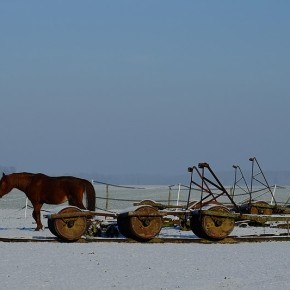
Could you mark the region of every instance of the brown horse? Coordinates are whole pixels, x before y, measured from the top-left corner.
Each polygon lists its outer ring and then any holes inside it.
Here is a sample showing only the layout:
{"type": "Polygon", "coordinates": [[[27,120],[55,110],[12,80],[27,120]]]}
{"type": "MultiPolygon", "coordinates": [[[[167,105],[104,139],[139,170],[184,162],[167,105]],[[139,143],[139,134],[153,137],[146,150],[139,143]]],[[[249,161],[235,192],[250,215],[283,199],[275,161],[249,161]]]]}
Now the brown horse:
{"type": "Polygon", "coordinates": [[[0,181],[0,198],[4,195],[8,193],[14,188],[16,188],[24,192],[32,204],[34,209],[32,215],[36,222],[37,226],[35,230],[39,230],[43,228],[40,215],[41,208],[44,203],[49,204],[60,204],[67,201],[70,205],[85,209],[83,202],[83,196],[85,192],[88,206],[87,209],[93,211],[95,210],[95,191],[93,185],[87,180],[69,176],[51,177],[40,173],[36,174],[30,173],[13,173],[6,176],[4,173],[0,181]]]}

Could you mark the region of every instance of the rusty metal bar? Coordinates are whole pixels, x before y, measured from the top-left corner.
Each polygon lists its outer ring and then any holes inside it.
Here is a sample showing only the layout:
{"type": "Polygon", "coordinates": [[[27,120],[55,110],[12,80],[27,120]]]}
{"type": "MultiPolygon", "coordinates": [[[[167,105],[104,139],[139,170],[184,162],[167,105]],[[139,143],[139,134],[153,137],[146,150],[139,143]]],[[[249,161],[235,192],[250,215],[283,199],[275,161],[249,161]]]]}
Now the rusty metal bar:
{"type": "MultiPolygon", "coordinates": [[[[159,209],[163,209],[170,208],[174,209],[177,208],[186,208],[186,205],[170,205],[164,204],[157,202],[153,203],[155,204],[150,204],[150,205],[159,209]]],[[[135,206],[144,205],[140,202],[135,202],[134,201],[133,206],[135,206]]]]}
{"type": "Polygon", "coordinates": [[[241,189],[247,194],[249,194],[250,190],[247,183],[243,173],[241,169],[238,165],[233,165],[233,167],[235,170],[235,174],[233,190],[233,197],[235,193],[235,189],[237,185],[240,189],[241,189]],[[240,186],[237,184],[242,180],[243,180],[245,185],[247,189],[247,191],[245,190],[240,186]],[[239,171],[241,176],[237,181],[237,171],[239,171]]]}
{"type": "Polygon", "coordinates": [[[189,167],[188,169],[189,170],[187,171],[191,173],[191,177],[189,189],[188,198],[187,202],[186,209],[188,209],[191,195],[192,184],[193,178],[192,179],[193,173],[193,171],[194,167],[189,167]]]}
{"type": "Polygon", "coordinates": [[[84,217],[97,216],[105,216],[112,217],[116,217],[119,215],[116,213],[100,212],[84,211],[79,211],[81,212],[76,212],[60,213],[44,215],[44,217],[53,219],[66,218],[84,217]]]}
{"type": "MultiPolygon", "coordinates": [[[[100,212],[84,211],[80,211],[82,212],[76,212],[60,213],[44,215],[44,217],[52,219],[69,218],[85,217],[96,216],[112,217],[116,217],[120,214],[116,213],[100,212]]],[[[156,213],[149,213],[151,214],[133,211],[129,211],[128,210],[127,215],[133,217],[163,217],[167,215],[178,215],[186,213],[184,211],[180,212],[173,212],[169,211],[163,212],[159,211],[156,213]]]]}
{"type": "Polygon", "coordinates": [[[230,195],[224,187],[218,178],[210,167],[208,163],[199,163],[199,168],[207,168],[210,173],[217,183],[217,184],[210,180],[204,176],[203,175],[203,180],[204,180],[212,185],[218,189],[222,191],[215,199],[219,197],[224,194],[228,197],[232,204],[239,213],[240,211],[240,210],[238,206],[230,195]]]}
{"type": "Polygon", "coordinates": [[[168,214],[160,212],[154,213],[145,213],[133,211],[129,211],[128,213],[127,211],[127,215],[131,217],[163,217],[167,215],[168,214]]]}
{"type": "Polygon", "coordinates": [[[192,188],[192,185],[194,185],[197,187],[201,190],[201,195],[200,202],[196,204],[202,205],[202,202],[208,198],[210,196],[214,197],[213,198],[212,200],[216,199],[215,198],[212,193],[208,185],[204,181],[203,173],[201,174],[196,166],[195,166],[187,168],[190,173],[191,171],[191,179],[189,189],[188,199],[186,209],[190,208],[189,207],[190,200],[192,188]],[[202,184],[201,185],[193,180],[193,174],[194,170],[198,175],[198,176],[202,182],[202,184]],[[203,195],[204,192],[208,193],[208,195],[204,196],[203,195]]]}
{"type": "Polygon", "coordinates": [[[270,186],[269,185],[265,176],[256,158],[256,157],[248,158],[250,159],[248,160],[252,162],[252,171],[251,182],[250,199],[250,203],[252,199],[252,195],[253,181],[254,180],[266,187],[270,193],[275,204],[277,204],[276,200],[270,186]],[[254,166],[255,162],[258,167],[260,171],[256,174],[254,176],[254,166]],[[264,183],[256,178],[256,176],[260,175],[261,174],[263,178],[265,183],[264,183]]]}
{"type": "Polygon", "coordinates": [[[290,215],[263,215],[249,214],[245,214],[230,212],[223,212],[211,210],[199,210],[197,211],[192,211],[192,214],[199,214],[211,216],[221,217],[228,218],[232,218],[236,220],[249,220],[259,222],[261,223],[273,221],[282,221],[289,222],[290,220],[290,215]]]}

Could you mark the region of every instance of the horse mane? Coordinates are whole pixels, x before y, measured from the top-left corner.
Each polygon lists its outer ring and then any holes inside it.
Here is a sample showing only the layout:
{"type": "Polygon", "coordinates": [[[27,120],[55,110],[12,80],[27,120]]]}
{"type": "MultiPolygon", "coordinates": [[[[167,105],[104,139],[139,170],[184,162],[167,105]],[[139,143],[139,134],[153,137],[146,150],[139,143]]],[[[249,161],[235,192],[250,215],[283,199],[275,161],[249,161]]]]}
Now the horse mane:
{"type": "Polygon", "coordinates": [[[13,179],[13,185],[18,188],[23,188],[23,189],[27,187],[31,181],[32,179],[35,175],[34,173],[26,172],[22,172],[20,173],[12,173],[9,179],[11,183],[13,179]]]}

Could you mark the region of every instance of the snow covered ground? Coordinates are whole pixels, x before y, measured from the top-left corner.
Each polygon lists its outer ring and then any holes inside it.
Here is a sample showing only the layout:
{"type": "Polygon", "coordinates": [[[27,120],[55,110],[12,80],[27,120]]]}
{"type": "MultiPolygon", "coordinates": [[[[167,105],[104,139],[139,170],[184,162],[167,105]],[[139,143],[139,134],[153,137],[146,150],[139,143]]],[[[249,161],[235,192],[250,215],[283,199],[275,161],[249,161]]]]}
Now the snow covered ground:
{"type": "MultiPolygon", "coordinates": [[[[288,268],[290,257],[290,242],[272,242],[228,244],[169,244],[113,243],[109,242],[95,243],[7,242],[0,242],[0,289],[53,289],[57,290],[86,289],[210,289],[288,289],[290,284],[290,277],[288,268]]],[[[24,210],[6,209],[0,209],[0,238],[7,237],[25,238],[32,237],[39,239],[54,238],[48,229],[39,232],[35,232],[30,208],[25,219],[24,210]]],[[[267,228],[235,228],[233,234],[237,235],[246,233],[250,234],[261,233],[277,233],[281,230],[267,228]]],[[[194,236],[192,232],[181,232],[177,229],[163,229],[160,235],[165,236],[171,235],[185,237],[194,236]]],[[[42,223],[46,224],[45,218],[42,223]]]]}

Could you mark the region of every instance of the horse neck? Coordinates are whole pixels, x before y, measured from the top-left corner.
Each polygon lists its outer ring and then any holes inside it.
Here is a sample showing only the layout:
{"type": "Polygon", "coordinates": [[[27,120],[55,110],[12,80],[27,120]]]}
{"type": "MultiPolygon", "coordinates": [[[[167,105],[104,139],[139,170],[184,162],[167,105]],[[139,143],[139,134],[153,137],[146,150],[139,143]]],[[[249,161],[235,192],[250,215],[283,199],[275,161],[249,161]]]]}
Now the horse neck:
{"type": "Polygon", "coordinates": [[[20,190],[25,192],[26,189],[29,184],[30,184],[31,180],[32,174],[28,173],[14,173],[16,174],[12,174],[12,178],[10,179],[10,183],[13,188],[16,188],[20,190]]]}

